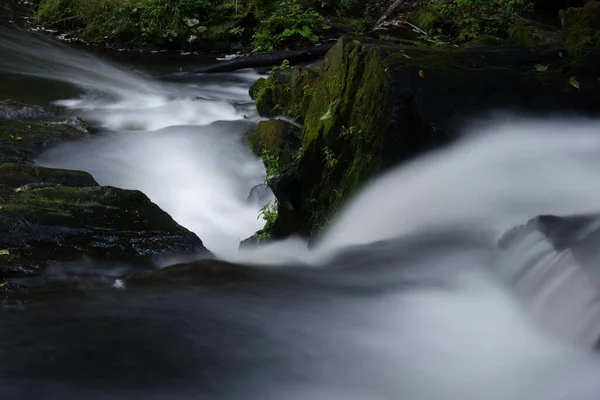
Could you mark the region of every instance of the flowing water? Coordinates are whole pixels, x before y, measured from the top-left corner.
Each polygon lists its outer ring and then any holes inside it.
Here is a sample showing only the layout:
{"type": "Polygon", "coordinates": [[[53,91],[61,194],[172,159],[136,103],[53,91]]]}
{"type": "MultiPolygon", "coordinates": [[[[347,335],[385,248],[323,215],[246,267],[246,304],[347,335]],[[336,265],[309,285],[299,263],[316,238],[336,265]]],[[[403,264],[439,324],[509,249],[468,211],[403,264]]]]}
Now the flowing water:
{"type": "Polygon", "coordinates": [[[101,184],[140,189],[183,225],[194,231],[219,258],[251,263],[242,279],[232,274],[230,283],[203,282],[144,291],[136,287],[91,289],[85,296],[58,295],[47,303],[0,311],[0,391],[6,399],[386,399],[526,400],[597,399],[600,395],[600,363],[594,349],[600,335],[597,224],[579,224],[565,237],[552,235],[533,224],[509,230],[540,214],[576,215],[600,211],[600,123],[588,120],[539,121],[508,116],[472,127],[457,144],[400,167],[368,186],[347,206],[311,251],[301,239],[292,239],[249,251],[237,252],[237,243],[261,227],[257,211],[269,198],[268,192],[258,201],[246,200],[251,188],[262,182],[264,169],[244,146],[243,135],[258,119],[246,91],[256,72],[204,76],[169,81],[159,80],[125,60],[110,62],[39,36],[0,29],[0,95],[41,104],[57,103],[101,129],[87,140],[59,145],[38,158],[41,165],[82,169],[91,172],[101,184]]]}

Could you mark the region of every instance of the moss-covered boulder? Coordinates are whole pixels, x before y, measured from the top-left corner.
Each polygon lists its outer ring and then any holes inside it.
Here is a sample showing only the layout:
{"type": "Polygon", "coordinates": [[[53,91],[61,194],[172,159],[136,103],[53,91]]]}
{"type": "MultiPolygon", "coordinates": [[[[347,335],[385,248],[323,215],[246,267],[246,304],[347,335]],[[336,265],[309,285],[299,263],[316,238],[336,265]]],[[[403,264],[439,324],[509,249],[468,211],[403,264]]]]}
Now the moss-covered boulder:
{"type": "Polygon", "coordinates": [[[74,261],[84,257],[93,259],[134,262],[148,262],[157,256],[205,250],[197,236],[179,225],[166,213],[139,191],[98,186],[91,176],[86,172],[52,169],[20,164],[1,164],[0,169],[0,245],[0,276],[6,276],[36,273],[53,262],[74,261]]]}
{"type": "Polygon", "coordinates": [[[567,9],[563,16],[564,46],[567,51],[572,55],[579,57],[591,49],[595,49],[599,47],[600,43],[600,2],[596,1],[588,1],[584,7],[567,9]]]}
{"type": "Polygon", "coordinates": [[[100,186],[88,172],[40,167],[33,165],[35,157],[48,148],[63,141],[83,138],[89,135],[86,124],[77,119],[60,120],[58,115],[35,106],[21,106],[3,102],[0,110],[7,118],[0,117],[0,227],[0,277],[36,274],[52,263],[86,259],[131,262],[148,262],[157,256],[205,250],[200,239],[194,234],[179,225],[167,214],[140,192],[100,186]]]}
{"type": "MultiPolygon", "coordinates": [[[[327,225],[334,212],[358,190],[364,182],[375,174],[414,156],[451,140],[466,122],[494,111],[510,109],[537,114],[561,113],[596,114],[600,113],[600,83],[592,71],[577,72],[571,69],[571,61],[560,48],[546,47],[533,49],[520,45],[504,45],[461,49],[451,48],[428,48],[396,45],[368,38],[345,38],[340,40],[327,55],[308,90],[311,94],[304,120],[302,152],[298,160],[297,179],[301,202],[296,211],[302,225],[298,228],[301,233],[314,235],[327,225]]],[[[298,100],[292,95],[286,102],[293,104],[298,100]]]]}
{"type": "Polygon", "coordinates": [[[80,121],[76,119],[69,119],[62,121],[32,121],[4,118],[0,117],[0,163],[32,163],[34,158],[46,149],[63,141],[82,138],[88,136],[87,130],[84,124],[80,121]]]}
{"type": "Polygon", "coordinates": [[[252,99],[255,100],[257,109],[260,115],[269,117],[276,116],[284,116],[292,118],[302,123],[305,115],[307,114],[309,105],[313,94],[312,90],[320,76],[320,68],[302,67],[298,67],[284,73],[279,73],[271,75],[266,78],[259,78],[250,88],[249,93],[252,99]]]}
{"type": "Polygon", "coordinates": [[[279,119],[273,119],[259,122],[255,130],[247,134],[246,141],[252,151],[258,156],[266,155],[277,161],[278,168],[281,168],[292,163],[299,152],[301,143],[302,129],[292,123],[279,119]]]}

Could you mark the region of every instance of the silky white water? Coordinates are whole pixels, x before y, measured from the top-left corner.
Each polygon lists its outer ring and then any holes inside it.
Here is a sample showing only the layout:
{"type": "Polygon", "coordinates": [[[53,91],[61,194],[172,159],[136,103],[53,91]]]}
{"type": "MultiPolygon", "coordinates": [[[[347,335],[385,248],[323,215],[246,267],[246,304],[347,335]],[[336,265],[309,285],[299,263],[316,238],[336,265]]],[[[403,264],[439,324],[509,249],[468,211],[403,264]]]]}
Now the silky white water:
{"type": "Polygon", "coordinates": [[[166,82],[153,79],[147,75],[106,61],[39,35],[28,35],[26,40],[19,34],[0,27],[0,71],[15,73],[61,81],[77,87],[83,92],[78,98],[56,99],[55,103],[68,108],[76,115],[106,130],[78,143],[67,143],[52,150],[39,159],[41,165],[84,170],[90,172],[100,184],[141,190],[182,225],[195,232],[209,249],[218,255],[230,255],[237,252],[239,243],[261,229],[264,222],[259,216],[259,208],[270,199],[268,192],[258,203],[246,201],[251,188],[264,182],[264,166],[245,146],[244,136],[256,121],[256,113],[248,93],[248,85],[259,77],[251,71],[222,75],[207,82],[166,82]],[[250,118],[243,123],[243,116],[250,118]]]}
{"type": "Polygon", "coordinates": [[[497,252],[496,239],[506,230],[542,213],[565,215],[596,212],[600,209],[600,122],[589,120],[530,120],[509,116],[470,128],[460,142],[393,170],[364,189],[342,211],[311,251],[301,239],[290,239],[251,251],[237,252],[238,242],[263,227],[257,213],[261,204],[245,201],[252,187],[262,182],[265,168],[244,146],[243,136],[257,118],[247,95],[247,87],[257,75],[251,72],[214,76],[210,82],[161,82],[36,36],[22,37],[0,29],[0,70],[61,81],[80,88],[81,97],[55,99],[70,111],[104,129],[87,140],[59,145],[39,158],[42,165],[89,170],[101,184],[140,189],[183,225],[197,233],[208,248],[221,258],[274,265],[287,272],[290,263],[303,262],[315,283],[298,287],[277,281],[229,290],[217,286],[195,292],[176,292],[154,298],[127,289],[111,292],[106,312],[101,301],[68,303],[49,312],[34,310],[0,325],[0,359],[11,360],[10,368],[0,368],[1,387],[24,398],[36,398],[33,393],[55,393],[57,398],[262,399],[560,400],[591,400],[600,397],[599,359],[592,349],[600,334],[596,320],[597,287],[591,283],[573,249],[556,250],[540,235],[518,242],[506,252],[497,252]],[[39,373],[49,379],[33,379],[33,385],[17,373],[22,370],[30,375],[39,363],[51,363],[39,373]],[[52,355],[38,358],[35,346],[52,355]],[[515,278],[533,265],[525,280],[515,278]]]}

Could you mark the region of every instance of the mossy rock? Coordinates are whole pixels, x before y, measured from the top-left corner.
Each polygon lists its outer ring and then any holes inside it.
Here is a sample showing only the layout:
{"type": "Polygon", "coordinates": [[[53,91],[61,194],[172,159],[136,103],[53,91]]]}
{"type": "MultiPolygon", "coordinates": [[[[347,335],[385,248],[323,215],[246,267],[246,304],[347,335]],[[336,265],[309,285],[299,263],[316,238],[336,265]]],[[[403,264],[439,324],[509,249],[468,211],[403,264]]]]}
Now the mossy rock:
{"type": "Polygon", "coordinates": [[[262,156],[265,152],[271,156],[278,159],[278,164],[280,169],[293,162],[300,149],[302,129],[288,122],[277,119],[272,119],[265,121],[260,121],[257,125],[256,130],[247,134],[246,139],[248,145],[255,155],[262,156]]]}
{"type": "Polygon", "coordinates": [[[320,69],[312,67],[297,67],[284,73],[273,74],[267,78],[260,78],[252,84],[249,90],[250,97],[256,101],[257,110],[262,117],[284,116],[294,119],[301,124],[307,112],[309,104],[313,94],[313,90],[320,78],[320,69]]]}
{"type": "Polygon", "coordinates": [[[149,262],[157,256],[204,250],[201,240],[194,234],[179,225],[166,213],[139,191],[97,186],[89,174],[78,171],[55,170],[25,165],[1,165],[0,172],[9,176],[3,176],[0,186],[0,225],[4,228],[0,234],[0,276],[34,274],[53,262],[75,261],[85,257],[93,259],[133,262],[149,262]],[[80,186],[62,186],[61,181],[80,186]],[[27,185],[14,187],[25,181],[27,185]]]}
{"type": "Polygon", "coordinates": [[[553,45],[559,46],[562,42],[562,32],[556,29],[556,27],[542,24],[529,20],[524,20],[510,27],[508,34],[508,42],[517,43],[530,47],[553,45]]]}
{"type": "Polygon", "coordinates": [[[256,103],[257,110],[261,116],[270,117],[280,115],[285,115],[290,106],[291,100],[291,89],[288,75],[282,74],[274,74],[266,78],[260,78],[250,86],[249,93],[251,97],[256,103]]]}
{"type": "Polygon", "coordinates": [[[416,26],[425,32],[429,34],[431,33],[438,27],[443,23],[443,21],[440,15],[434,11],[427,9],[419,9],[408,14],[407,21],[416,26]]]}
{"type": "Polygon", "coordinates": [[[30,185],[66,185],[72,187],[99,186],[90,173],[82,171],[48,168],[37,166],[18,164],[5,163],[0,165],[0,184],[14,188],[18,188],[30,185]]]}
{"type": "Polygon", "coordinates": [[[10,119],[0,117],[0,163],[31,163],[35,157],[48,148],[63,141],[77,139],[88,136],[88,133],[80,121],[75,120],[39,122],[10,119]]]}
{"type": "Polygon", "coordinates": [[[568,53],[576,57],[580,57],[589,50],[598,48],[600,44],[600,2],[596,1],[589,1],[584,7],[578,8],[569,8],[564,16],[563,26],[564,36],[564,47],[568,53]]]}
{"type": "Polygon", "coordinates": [[[297,179],[302,203],[297,213],[303,223],[299,233],[315,235],[327,225],[336,211],[370,178],[392,166],[451,140],[466,121],[496,109],[512,109],[539,114],[557,112],[600,113],[600,84],[595,77],[578,76],[587,88],[579,90],[571,85],[566,71],[569,61],[560,53],[560,48],[548,47],[532,49],[522,45],[505,45],[471,48],[428,48],[398,45],[373,39],[344,37],[328,53],[316,75],[304,119],[304,134],[302,140],[302,152],[298,160],[297,179]]]}

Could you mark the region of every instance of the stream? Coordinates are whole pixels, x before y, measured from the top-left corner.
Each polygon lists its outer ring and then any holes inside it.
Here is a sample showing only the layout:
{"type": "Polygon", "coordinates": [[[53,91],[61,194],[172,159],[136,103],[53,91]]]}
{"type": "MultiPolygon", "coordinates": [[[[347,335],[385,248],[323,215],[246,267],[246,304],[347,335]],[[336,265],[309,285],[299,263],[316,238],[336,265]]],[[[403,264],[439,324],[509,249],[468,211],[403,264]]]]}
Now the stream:
{"type": "Polygon", "coordinates": [[[155,76],[187,69],[215,60],[99,53],[54,41],[45,36],[0,28],[0,99],[66,107],[67,113],[90,122],[99,131],[84,140],[60,144],[41,155],[36,162],[44,166],[89,171],[100,184],[141,190],[183,226],[196,233],[216,258],[247,263],[248,275],[217,284],[210,279],[199,284],[148,289],[91,286],[85,295],[55,295],[42,304],[0,310],[0,397],[4,399],[119,399],[406,400],[596,400],[600,394],[600,362],[594,349],[600,336],[599,280],[594,277],[599,236],[582,234],[560,249],[538,232],[511,235],[513,245],[497,248],[499,236],[541,214],[574,215],[597,213],[600,208],[600,123],[588,120],[533,120],[510,114],[471,127],[457,144],[424,156],[369,184],[337,217],[318,242],[310,248],[298,237],[254,249],[238,251],[238,243],[262,227],[258,209],[273,197],[267,190],[249,199],[252,188],[264,183],[264,166],[245,146],[244,135],[259,119],[247,89],[259,75],[255,71],[159,79],[155,76]]]}

